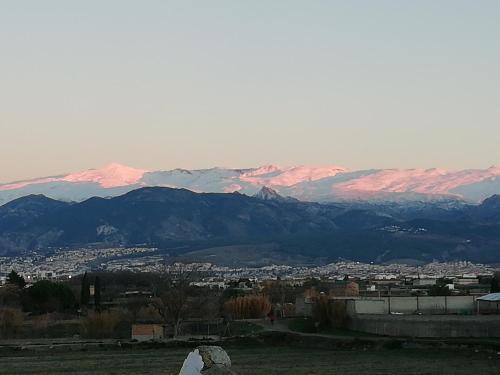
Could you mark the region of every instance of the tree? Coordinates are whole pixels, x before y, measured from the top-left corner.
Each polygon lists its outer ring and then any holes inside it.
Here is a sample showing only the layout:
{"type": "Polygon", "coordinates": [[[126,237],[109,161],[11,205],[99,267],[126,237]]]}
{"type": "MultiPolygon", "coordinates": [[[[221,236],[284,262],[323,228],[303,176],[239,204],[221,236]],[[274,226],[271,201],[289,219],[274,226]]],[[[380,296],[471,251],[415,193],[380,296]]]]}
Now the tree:
{"type": "Polygon", "coordinates": [[[233,319],[257,319],[265,317],[271,310],[271,304],[267,296],[257,295],[248,295],[246,296],[236,297],[224,303],[224,311],[233,319]]]}
{"type": "Polygon", "coordinates": [[[18,286],[21,289],[25,287],[26,285],[25,279],[16,272],[16,271],[13,270],[8,274],[7,279],[7,283],[13,284],[18,286]]]}
{"type": "Polygon", "coordinates": [[[327,326],[331,325],[332,321],[332,314],[333,316],[332,306],[327,296],[322,294],[315,298],[314,301],[312,313],[314,321],[318,322],[322,326],[327,326]]]}
{"type": "Polygon", "coordinates": [[[90,300],[90,284],[88,278],[87,272],[85,272],[81,282],[81,292],[80,305],[83,307],[88,305],[90,300]]]}
{"type": "Polygon", "coordinates": [[[18,286],[14,284],[8,284],[0,287],[0,306],[4,307],[8,306],[13,307],[19,307],[21,302],[21,298],[23,290],[20,290],[18,286]]]}
{"type": "Polygon", "coordinates": [[[223,302],[239,297],[245,296],[246,295],[250,293],[246,291],[241,289],[237,289],[229,288],[230,289],[225,289],[222,294],[222,298],[223,302]]]}
{"type": "Polygon", "coordinates": [[[140,313],[142,309],[148,306],[148,299],[143,296],[139,295],[140,296],[136,296],[128,297],[126,302],[127,310],[131,315],[131,318],[132,322],[136,322],[140,313]]]}
{"type": "Polygon", "coordinates": [[[153,306],[155,307],[165,323],[171,323],[174,328],[174,337],[178,336],[181,323],[187,315],[189,310],[190,299],[195,293],[194,289],[191,283],[198,279],[199,267],[191,267],[187,265],[177,263],[172,265],[165,265],[163,270],[160,276],[160,280],[157,286],[157,296],[153,301],[153,306]]]}
{"type": "Polygon", "coordinates": [[[430,287],[429,294],[431,296],[450,296],[451,294],[451,292],[447,285],[443,284],[436,284],[430,287]]]}
{"type": "Polygon", "coordinates": [[[491,285],[490,292],[492,293],[496,293],[500,292],[500,272],[495,272],[493,277],[491,281],[491,285]]]}
{"type": "Polygon", "coordinates": [[[271,303],[275,304],[279,304],[283,305],[285,303],[286,297],[286,292],[285,287],[280,280],[276,280],[278,281],[268,282],[268,283],[264,289],[264,293],[268,295],[271,301],[271,303]]]}
{"type": "Polygon", "coordinates": [[[275,311],[279,312],[278,316],[285,317],[285,306],[287,302],[291,303],[295,302],[296,291],[292,287],[288,286],[282,281],[279,279],[275,281],[271,281],[267,282],[265,287],[263,290],[263,294],[268,295],[271,302],[275,311]]]}
{"type": "Polygon", "coordinates": [[[101,285],[100,280],[98,276],[95,277],[94,286],[94,301],[95,311],[99,312],[101,309],[101,285]]]}
{"type": "Polygon", "coordinates": [[[67,284],[56,283],[46,280],[41,280],[32,285],[31,287],[26,290],[23,296],[23,306],[24,310],[33,312],[42,313],[57,311],[65,311],[74,308],[76,304],[76,300],[72,290],[67,284]]]}

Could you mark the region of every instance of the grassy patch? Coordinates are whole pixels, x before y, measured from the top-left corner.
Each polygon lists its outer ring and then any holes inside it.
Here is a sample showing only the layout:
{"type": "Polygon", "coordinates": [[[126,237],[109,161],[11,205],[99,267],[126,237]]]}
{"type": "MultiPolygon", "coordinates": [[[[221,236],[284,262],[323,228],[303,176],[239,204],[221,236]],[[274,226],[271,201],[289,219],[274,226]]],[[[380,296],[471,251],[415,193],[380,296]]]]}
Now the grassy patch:
{"type": "Polygon", "coordinates": [[[233,336],[242,336],[254,334],[260,332],[264,329],[262,326],[250,322],[238,321],[234,321],[229,324],[229,332],[226,332],[226,335],[233,336]]]}
{"type": "MultiPolygon", "coordinates": [[[[468,375],[472,373],[498,374],[500,367],[500,356],[494,353],[477,352],[473,350],[447,350],[443,349],[429,350],[400,349],[384,350],[329,350],[308,348],[276,347],[262,345],[250,347],[226,347],[233,364],[233,370],[240,375],[304,375],[308,374],[325,375],[335,373],[349,375],[388,375],[411,374],[468,375]]],[[[12,353],[6,356],[0,355],[0,366],[2,373],[19,375],[26,374],[78,374],[82,375],[121,374],[125,375],[138,374],[176,374],[190,349],[177,348],[149,349],[133,348],[135,349],[116,349],[104,351],[52,352],[39,353],[35,352],[12,353]]]]}
{"type": "Polygon", "coordinates": [[[288,328],[292,331],[302,333],[313,333],[336,336],[361,337],[371,337],[376,335],[360,332],[353,331],[346,328],[334,327],[330,326],[318,325],[310,318],[297,318],[289,321],[288,324],[288,328]]]}
{"type": "Polygon", "coordinates": [[[315,323],[312,319],[308,318],[296,318],[298,319],[293,319],[288,322],[288,328],[292,331],[303,333],[316,333],[318,332],[318,328],[316,327],[315,323]]]}

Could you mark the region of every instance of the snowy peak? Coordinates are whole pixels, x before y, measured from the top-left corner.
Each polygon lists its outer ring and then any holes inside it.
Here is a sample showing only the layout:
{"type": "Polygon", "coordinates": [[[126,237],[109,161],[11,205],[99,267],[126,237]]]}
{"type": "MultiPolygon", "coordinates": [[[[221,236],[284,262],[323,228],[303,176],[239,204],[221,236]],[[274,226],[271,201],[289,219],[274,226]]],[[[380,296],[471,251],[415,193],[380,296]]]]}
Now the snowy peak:
{"type": "Polygon", "coordinates": [[[266,186],[263,186],[259,191],[259,192],[254,195],[257,198],[264,200],[280,200],[284,198],[274,190],[266,186]]]}
{"type": "Polygon", "coordinates": [[[453,194],[453,190],[461,186],[465,186],[500,176],[500,168],[490,168],[485,170],[475,170],[449,171],[441,169],[411,169],[405,170],[393,169],[381,170],[372,174],[338,184],[336,187],[339,191],[354,192],[352,191],[363,192],[407,193],[413,193],[439,195],[453,194]]]}
{"type": "Polygon", "coordinates": [[[479,203],[486,198],[500,193],[500,168],[495,166],[485,169],[473,169],[454,171],[439,169],[377,169],[352,171],[346,168],[335,166],[289,166],[265,165],[260,167],[248,169],[214,168],[193,170],[180,169],[149,171],[113,163],[103,167],[64,175],[41,178],[0,185],[0,205],[21,197],[33,194],[42,194],[54,199],[69,201],[80,201],[93,197],[108,197],[120,195],[140,187],[162,187],[183,188],[196,192],[219,193],[228,193],[237,192],[251,196],[255,195],[262,199],[296,199],[319,202],[355,200],[374,201],[400,201],[456,199],[479,203]]]}
{"type": "Polygon", "coordinates": [[[96,183],[105,188],[121,187],[135,184],[139,182],[147,171],[148,170],[138,169],[115,163],[110,164],[98,169],[91,169],[71,174],[54,177],[47,177],[31,180],[22,181],[0,185],[0,191],[14,190],[24,188],[31,185],[45,184],[59,182],[84,183],[96,183]]]}
{"type": "Polygon", "coordinates": [[[278,173],[283,171],[284,169],[281,167],[274,165],[267,165],[252,169],[244,173],[243,172],[243,176],[250,177],[263,176],[271,174],[278,172],[278,173]]]}
{"type": "Polygon", "coordinates": [[[336,166],[316,167],[307,166],[279,167],[270,165],[258,168],[249,172],[243,173],[240,177],[241,180],[255,185],[264,186],[292,186],[305,181],[316,181],[328,177],[332,177],[340,173],[344,173],[348,171],[348,169],[336,166]]]}
{"type": "Polygon", "coordinates": [[[284,197],[281,195],[275,190],[266,186],[264,186],[253,196],[256,198],[263,200],[269,201],[288,202],[294,202],[298,201],[297,199],[290,197],[284,197]]]}
{"type": "Polygon", "coordinates": [[[137,169],[116,163],[112,163],[99,169],[92,169],[77,173],[68,175],[62,178],[61,181],[72,182],[94,182],[105,188],[117,187],[130,185],[138,183],[147,171],[142,169],[137,169]]]}

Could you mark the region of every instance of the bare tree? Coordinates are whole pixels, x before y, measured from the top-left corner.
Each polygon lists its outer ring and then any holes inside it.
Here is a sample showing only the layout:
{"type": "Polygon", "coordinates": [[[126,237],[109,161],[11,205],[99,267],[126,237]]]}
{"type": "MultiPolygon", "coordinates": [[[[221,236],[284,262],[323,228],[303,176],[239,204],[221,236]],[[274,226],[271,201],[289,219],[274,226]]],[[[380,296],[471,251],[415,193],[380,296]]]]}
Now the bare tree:
{"type": "Polygon", "coordinates": [[[284,306],[286,301],[286,297],[287,291],[285,286],[280,279],[274,281],[268,282],[264,289],[264,293],[268,295],[271,303],[275,311],[279,310],[280,316],[284,316],[284,306]]]}
{"type": "Polygon", "coordinates": [[[21,297],[22,299],[21,291],[17,285],[13,284],[8,284],[0,287],[0,306],[4,307],[8,306],[13,307],[19,307],[21,304],[21,297]]]}
{"type": "Polygon", "coordinates": [[[181,324],[188,314],[191,300],[191,298],[194,294],[193,282],[199,279],[200,266],[193,265],[188,265],[177,263],[170,265],[165,265],[159,279],[159,282],[156,288],[156,297],[153,301],[153,306],[155,307],[165,323],[171,323],[174,328],[174,337],[178,336],[181,324]]]}
{"type": "Polygon", "coordinates": [[[138,318],[140,312],[144,307],[148,306],[148,298],[138,295],[140,296],[135,296],[127,298],[127,302],[126,303],[127,309],[131,315],[132,322],[136,322],[138,318]]]}

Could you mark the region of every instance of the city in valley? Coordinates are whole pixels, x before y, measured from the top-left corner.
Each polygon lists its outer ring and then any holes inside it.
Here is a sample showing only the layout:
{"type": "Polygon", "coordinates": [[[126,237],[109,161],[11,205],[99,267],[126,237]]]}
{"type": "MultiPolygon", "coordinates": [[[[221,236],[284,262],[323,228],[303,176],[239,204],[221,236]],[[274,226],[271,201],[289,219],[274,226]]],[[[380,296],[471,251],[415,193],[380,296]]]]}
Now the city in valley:
{"type": "MultiPolygon", "coordinates": [[[[491,278],[496,269],[493,265],[475,264],[469,261],[435,262],[420,265],[394,264],[368,264],[346,260],[323,265],[269,265],[258,267],[241,266],[234,267],[205,263],[185,263],[186,267],[195,268],[201,271],[196,285],[212,286],[224,289],[240,279],[251,279],[255,285],[263,285],[266,281],[279,280],[286,281],[291,285],[302,285],[307,280],[313,279],[333,281],[349,279],[366,284],[369,291],[385,289],[384,285],[414,286],[435,284],[440,280],[453,281],[446,285],[457,293],[462,286],[474,287],[479,291],[488,291],[488,288],[479,288],[483,279],[491,278]]],[[[163,255],[157,248],[99,248],[63,249],[53,250],[48,256],[31,252],[19,257],[0,257],[0,283],[5,284],[9,273],[14,270],[30,283],[42,280],[64,281],[88,272],[116,272],[123,271],[149,273],[160,273],[166,265],[176,263],[175,258],[163,255]]]]}

